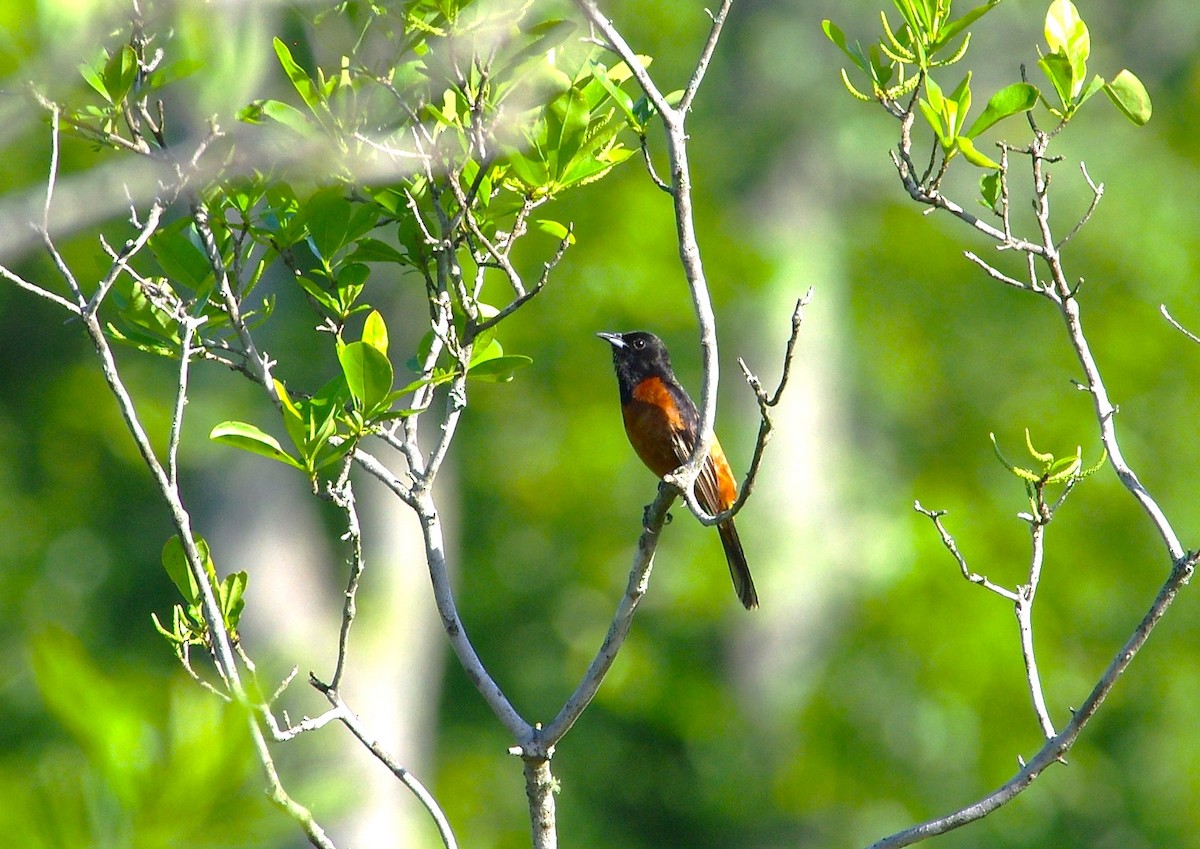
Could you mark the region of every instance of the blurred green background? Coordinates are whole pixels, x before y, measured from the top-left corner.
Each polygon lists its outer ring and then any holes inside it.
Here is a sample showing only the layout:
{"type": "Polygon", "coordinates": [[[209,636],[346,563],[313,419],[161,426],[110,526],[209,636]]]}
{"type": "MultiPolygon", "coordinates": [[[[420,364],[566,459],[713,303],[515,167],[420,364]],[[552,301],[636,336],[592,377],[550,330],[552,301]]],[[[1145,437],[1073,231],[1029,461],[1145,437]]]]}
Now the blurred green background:
{"type": "MultiPolygon", "coordinates": [[[[1029,556],[1022,487],[994,460],[989,432],[1015,457],[1027,426],[1040,449],[1097,457],[1100,448],[1088,398],[1070,384],[1079,371],[1050,305],[990,281],[960,253],[990,249],[966,227],[908,204],[887,158],[897,126],[878,109],[851,99],[836,76],[842,57],[819,31],[825,16],[866,42],[879,28],[874,5],[738,1],[689,124],[700,240],[716,306],[723,365],[718,430],[736,468],[749,461],[757,420],[733,358],[742,355],[769,385],[776,379],[792,303],[813,285],[789,392],[761,481],[739,523],[763,604],[749,615],[734,600],[716,538],[677,508],[631,636],[600,695],[556,753],[561,845],[577,847],[856,846],[971,801],[1008,778],[1041,741],[1025,688],[1013,613],[1003,601],[967,584],[912,501],[942,510],[972,568],[1009,587],[1023,580],[1029,556]]],[[[299,831],[267,805],[237,722],[183,675],[149,619],[176,601],[158,554],[172,530],[100,378],[83,334],[42,301],[0,285],[0,830],[16,847],[300,846],[299,831]]],[[[510,384],[476,387],[440,496],[449,522],[461,613],[485,663],[527,719],[551,719],[591,659],[624,586],[642,509],[655,487],[624,441],[607,350],[595,330],[651,329],[666,338],[684,384],[699,392],[698,350],[668,202],[634,159],[601,183],[565,194],[553,217],[573,222],[578,239],[539,298],[508,322],[505,346],[536,360],[510,384]]],[[[1125,455],[1190,545],[1200,518],[1195,417],[1200,351],[1162,321],[1159,303],[1196,329],[1199,6],[1180,0],[1139,4],[1084,0],[1097,74],[1133,69],[1155,98],[1152,123],[1136,130],[1099,98],[1056,144],[1055,221],[1065,233],[1090,200],[1077,161],[1108,188],[1094,220],[1068,247],[1068,270],[1081,278],[1085,325],[1115,402],[1125,455]]],[[[1185,592],[1068,758],[1007,808],[936,843],[948,847],[1200,847],[1200,733],[1192,720],[1200,692],[1197,601],[1185,592]]],[[[522,777],[506,738],[429,623],[431,599],[403,506],[375,499],[366,532],[392,541],[370,562],[351,660],[352,703],[439,797],[464,848],[528,846],[522,777]]],[[[282,702],[294,719],[322,708],[302,682],[308,670],[329,671],[344,567],[335,517],[305,499],[305,483],[261,459],[210,446],[205,435],[218,420],[267,416],[265,401],[228,373],[200,370],[184,445],[188,496],[221,568],[251,571],[246,643],[268,681],[301,670],[282,702]]],[[[1034,628],[1050,712],[1061,727],[1145,610],[1170,566],[1150,526],[1107,468],[1079,488],[1052,526],[1034,628]]],[[[73,68],[121,19],[111,5],[11,2],[2,7],[0,207],[6,263],[45,276],[49,265],[25,244],[27,205],[38,203],[49,155],[45,122],[21,92],[26,77],[72,86],[73,68]]],[[[391,780],[342,730],[331,727],[278,749],[285,783],[345,845],[433,846],[436,838],[409,795],[365,789],[391,780]]],[[[269,43],[278,28],[269,10],[200,4],[177,17],[181,38],[214,72],[179,96],[195,122],[230,111],[280,83],[269,43]]],[[[622,0],[604,7],[668,89],[682,86],[709,24],[700,4],[622,0]]],[[[980,92],[1004,85],[1037,60],[1045,3],[1009,0],[980,22],[968,61],[980,92]]],[[[124,213],[64,184],[59,197],[79,215],[67,258],[95,272],[96,225],[118,234],[124,213]]],[[[122,360],[150,425],[161,431],[169,415],[171,366],[127,353],[122,360]]],[[[420,287],[401,281],[388,317],[396,335],[420,333],[420,287]]],[[[63,144],[64,169],[79,173],[115,162],[74,139],[63,144]]],[[[305,337],[313,317],[297,305],[272,341],[281,349],[305,337]]],[[[969,201],[973,174],[950,188],[969,201]]]]}

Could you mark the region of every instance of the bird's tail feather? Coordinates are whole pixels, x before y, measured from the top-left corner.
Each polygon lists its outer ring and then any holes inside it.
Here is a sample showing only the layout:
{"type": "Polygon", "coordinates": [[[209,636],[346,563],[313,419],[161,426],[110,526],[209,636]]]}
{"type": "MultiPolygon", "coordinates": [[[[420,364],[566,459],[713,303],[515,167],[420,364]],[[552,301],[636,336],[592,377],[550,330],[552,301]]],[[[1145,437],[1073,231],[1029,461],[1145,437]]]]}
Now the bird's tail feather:
{"type": "Polygon", "coordinates": [[[744,552],[733,521],[730,520],[717,526],[725,552],[733,584],[739,599],[747,610],[758,608],[758,598],[744,552]]]}

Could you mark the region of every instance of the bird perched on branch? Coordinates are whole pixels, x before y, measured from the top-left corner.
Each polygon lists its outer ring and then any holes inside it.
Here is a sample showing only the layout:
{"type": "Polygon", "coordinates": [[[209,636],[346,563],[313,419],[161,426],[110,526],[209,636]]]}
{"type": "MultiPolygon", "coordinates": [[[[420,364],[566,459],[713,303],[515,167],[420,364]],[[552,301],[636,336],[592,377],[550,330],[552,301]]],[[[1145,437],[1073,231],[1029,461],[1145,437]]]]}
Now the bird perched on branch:
{"type": "MultiPolygon", "coordinates": [[[[687,462],[698,440],[700,417],[696,407],[674,375],[665,345],[654,334],[638,331],[623,333],[604,332],[596,334],[610,343],[618,382],[623,419],[628,438],[637,455],[650,470],[662,478],[687,462]]],[[[729,508],[737,498],[737,484],[725,455],[715,437],[693,488],[697,501],[708,513],[714,515],[729,508]]],[[[736,593],[747,610],[757,608],[758,599],[741,543],[732,518],[717,525],[736,593]]]]}

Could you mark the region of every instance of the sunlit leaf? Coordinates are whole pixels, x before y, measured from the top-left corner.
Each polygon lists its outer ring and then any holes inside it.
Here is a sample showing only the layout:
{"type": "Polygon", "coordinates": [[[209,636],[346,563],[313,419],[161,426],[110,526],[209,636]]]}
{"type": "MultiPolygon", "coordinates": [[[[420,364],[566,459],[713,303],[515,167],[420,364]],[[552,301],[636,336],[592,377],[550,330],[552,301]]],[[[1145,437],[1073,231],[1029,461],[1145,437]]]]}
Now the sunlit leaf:
{"type": "Polygon", "coordinates": [[[468,377],[492,382],[508,382],[512,380],[514,371],[529,365],[533,362],[531,358],[523,355],[504,355],[485,360],[469,368],[468,377]]]}
{"type": "Polygon", "coordinates": [[[302,470],[304,465],[287,453],[274,437],[251,424],[237,421],[225,421],[215,426],[210,432],[209,438],[216,442],[234,447],[270,458],[302,470]]]}
{"type": "Polygon", "coordinates": [[[384,320],[378,311],[372,310],[365,321],[362,336],[363,342],[373,347],[386,356],[388,347],[388,333],[384,320]]]}
{"type": "Polygon", "coordinates": [[[964,135],[969,138],[974,138],[1004,118],[1030,110],[1037,104],[1039,93],[1035,86],[1025,83],[1014,83],[1003,88],[992,95],[983,111],[972,123],[964,135]]]}
{"type": "Polygon", "coordinates": [[[1104,86],[1105,92],[1120,111],[1131,121],[1139,126],[1145,125],[1150,119],[1152,114],[1152,104],[1149,94],[1139,79],[1127,70],[1121,70],[1114,79],[1104,86]]]}
{"type": "Polygon", "coordinates": [[[994,170],[999,169],[999,164],[978,150],[970,139],[966,137],[960,137],[955,140],[955,144],[966,160],[972,164],[978,167],[994,170]]]}
{"type": "Polygon", "coordinates": [[[366,413],[375,410],[391,390],[394,378],[392,366],[388,358],[375,347],[365,342],[353,342],[338,348],[338,358],[350,392],[357,408],[366,413]]]}

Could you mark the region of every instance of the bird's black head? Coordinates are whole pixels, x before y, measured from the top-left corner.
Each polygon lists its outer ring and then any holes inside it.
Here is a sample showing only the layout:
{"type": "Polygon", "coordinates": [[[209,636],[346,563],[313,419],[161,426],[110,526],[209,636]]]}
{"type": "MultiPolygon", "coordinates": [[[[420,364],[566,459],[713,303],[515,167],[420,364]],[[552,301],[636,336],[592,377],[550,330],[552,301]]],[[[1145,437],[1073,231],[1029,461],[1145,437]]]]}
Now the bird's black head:
{"type": "Polygon", "coordinates": [[[622,333],[601,332],[596,335],[609,342],[612,347],[614,365],[624,402],[637,384],[648,377],[659,377],[674,384],[675,380],[666,347],[658,337],[642,330],[622,333]]]}

